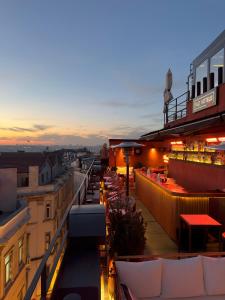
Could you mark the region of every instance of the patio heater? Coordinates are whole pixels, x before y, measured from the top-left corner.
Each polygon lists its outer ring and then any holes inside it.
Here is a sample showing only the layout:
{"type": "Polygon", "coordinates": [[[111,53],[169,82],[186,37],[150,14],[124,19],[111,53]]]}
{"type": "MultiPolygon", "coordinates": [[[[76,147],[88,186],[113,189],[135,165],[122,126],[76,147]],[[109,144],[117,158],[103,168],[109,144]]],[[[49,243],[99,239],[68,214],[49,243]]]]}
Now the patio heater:
{"type": "Polygon", "coordinates": [[[143,146],[144,145],[134,142],[121,142],[120,144],[113,146],[111,146],[111,148],[115,149],[119,148],[123,150],[124,155],[126,164],[126,196],[129,197],[129,171],[130,157],[132,153],[135,148],[139,148],[143,146]]]}

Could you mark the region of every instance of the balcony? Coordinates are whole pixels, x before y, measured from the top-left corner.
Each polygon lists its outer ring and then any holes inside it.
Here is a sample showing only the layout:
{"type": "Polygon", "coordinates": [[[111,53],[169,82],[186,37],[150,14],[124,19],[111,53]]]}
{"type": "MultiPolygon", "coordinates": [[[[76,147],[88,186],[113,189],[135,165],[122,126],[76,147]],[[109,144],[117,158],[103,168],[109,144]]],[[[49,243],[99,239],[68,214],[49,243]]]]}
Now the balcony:
{"type": "Polygon", "coordinates": [[[23,225],[27,223],[30,218],[28,207],[25,201],[23,200],[17,200],[17,207],[14,211],[10,212],[5,212],[0,215],[0,243],[3,243],[7,241],[10,237],[14,235],[17,230],[23,225]]]}

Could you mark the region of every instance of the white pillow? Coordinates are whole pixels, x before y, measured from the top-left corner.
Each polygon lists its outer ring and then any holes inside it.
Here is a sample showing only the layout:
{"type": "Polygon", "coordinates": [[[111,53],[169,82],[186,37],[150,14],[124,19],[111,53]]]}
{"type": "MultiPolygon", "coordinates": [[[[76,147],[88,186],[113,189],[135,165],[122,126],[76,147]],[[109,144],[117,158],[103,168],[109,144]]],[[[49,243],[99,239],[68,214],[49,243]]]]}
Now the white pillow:
{"type": "Polygon", "coordinates": [[[160,296],[161,290],[161,271],[162,267],[161,260],[152,260],[154,261],[134,262],[130,262],[116,261],[116,266],[119,276],[121,283],[125,284],[131,291],[134,296],[138,298],[147,298],[156,297],[160,296]]]}
{"type": "Polygon", "coordinates": [[[169,259],[162,259],[162,298],[173,298],[192,297],[205,295],[204,287],[203,272],[202,260],[200,256],[197,257],[177,260],[169,259]]]}
{"type": "Polygon", "coordinates": [[[203,267],[204,273],[205,285],[206,291],[208,295],[225,295],[225,258],[221,258],[203,257],[203,267]]]}

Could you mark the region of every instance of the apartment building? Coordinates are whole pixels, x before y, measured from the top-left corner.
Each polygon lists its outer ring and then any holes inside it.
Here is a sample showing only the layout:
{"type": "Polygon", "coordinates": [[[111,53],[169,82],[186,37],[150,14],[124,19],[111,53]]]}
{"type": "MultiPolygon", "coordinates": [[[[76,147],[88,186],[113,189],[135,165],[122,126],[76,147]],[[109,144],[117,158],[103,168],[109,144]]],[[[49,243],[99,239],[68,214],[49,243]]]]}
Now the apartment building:
{"type": "MultiPolygon", "coordinates": [[[[17,167],[17,197],[26,201],[29,208],[30,215],[30,219],[27,225],[26,233],[27,239],[27,284],[30,284],[43,256],[50,245],[51,240],[55,233],[67,208],[73,197],[74,191],[74,175],[72,169],[66,169],[63,164],[63,153],[59,151],[54,152],[36,153],[16,152],[18,153],[2,153],[0,160],[0,165],[17,167]]],[[[51,268],[57,252],[55,248],[47,264],[47,273],[51,272],[51,268]]],[[[32,299],[40,299],[40,282],[36,289],[32,299]]],[[[67,232],[66,227],[62,235],[58,241],[58,246],[61,245],[64,236],[67,232]]]]}
{"type": "Polygon", "coordinates": [[[15,299],[22,300],[28,285],[27,260],[27,251],[28,247],[27,240],[27,225],[30,219],[29,209],[25,201],[17,198],[17,192],[16,188],[17,178],[17,173],[16,169],[9,168],[5,169],[0,169],[0,276],[0,299],[9,300],[15,299]]]}

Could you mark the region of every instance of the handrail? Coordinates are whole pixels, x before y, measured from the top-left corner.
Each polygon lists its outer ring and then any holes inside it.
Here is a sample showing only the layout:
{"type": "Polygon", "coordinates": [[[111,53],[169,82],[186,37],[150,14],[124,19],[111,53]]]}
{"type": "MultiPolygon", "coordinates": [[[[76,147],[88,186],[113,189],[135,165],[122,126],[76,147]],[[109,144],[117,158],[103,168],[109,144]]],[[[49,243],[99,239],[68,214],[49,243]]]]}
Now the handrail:
{"type": "MultiPolygon", "coordinates": [[[[57,240],[60,236],[61,231],[66,221],[69,214],[71,208],[80,192],[82,187],[86,180],[91,170],[94,163],[94,160],[93,160],[80,185],[73,198],[71,202],[67,208],[64,214],[61,222],[50,244],[48,249],[43,257],[41,262],[35,274],[29,287],[26,292],[24,299],[25,300],[30,300],[37,285],[39,280],[42,277],[43,273],[46,277],[46,264],[54,248],[55,244],[57,240]]],[[[45,297],[42,293],[41,299],[46,299],[46,294],[45,297]]],[[[52,276],[54,272],[51,271],[52,276]]]]}
{"type": "Polygon", "coordinates": [[[173,99],[169,100],[168,104],[173,102],[185,95],[188,94],[188,91],[185,92],[177,97],[175,98],[171,98],[173,99]]]}
{"type": "Polygon", "coordinates": [[[185,92],[179,96],[168,101],[168,103],[166,103],[166,108],[164,112],[164,120],[165,124],[178,119],[182,118],[186,116],[187,108],[187,102],[189,98],[189,91],[187,91],[185,92]],[[187,95],[185,99],[184,98],[185,95],[187,95]]]}

